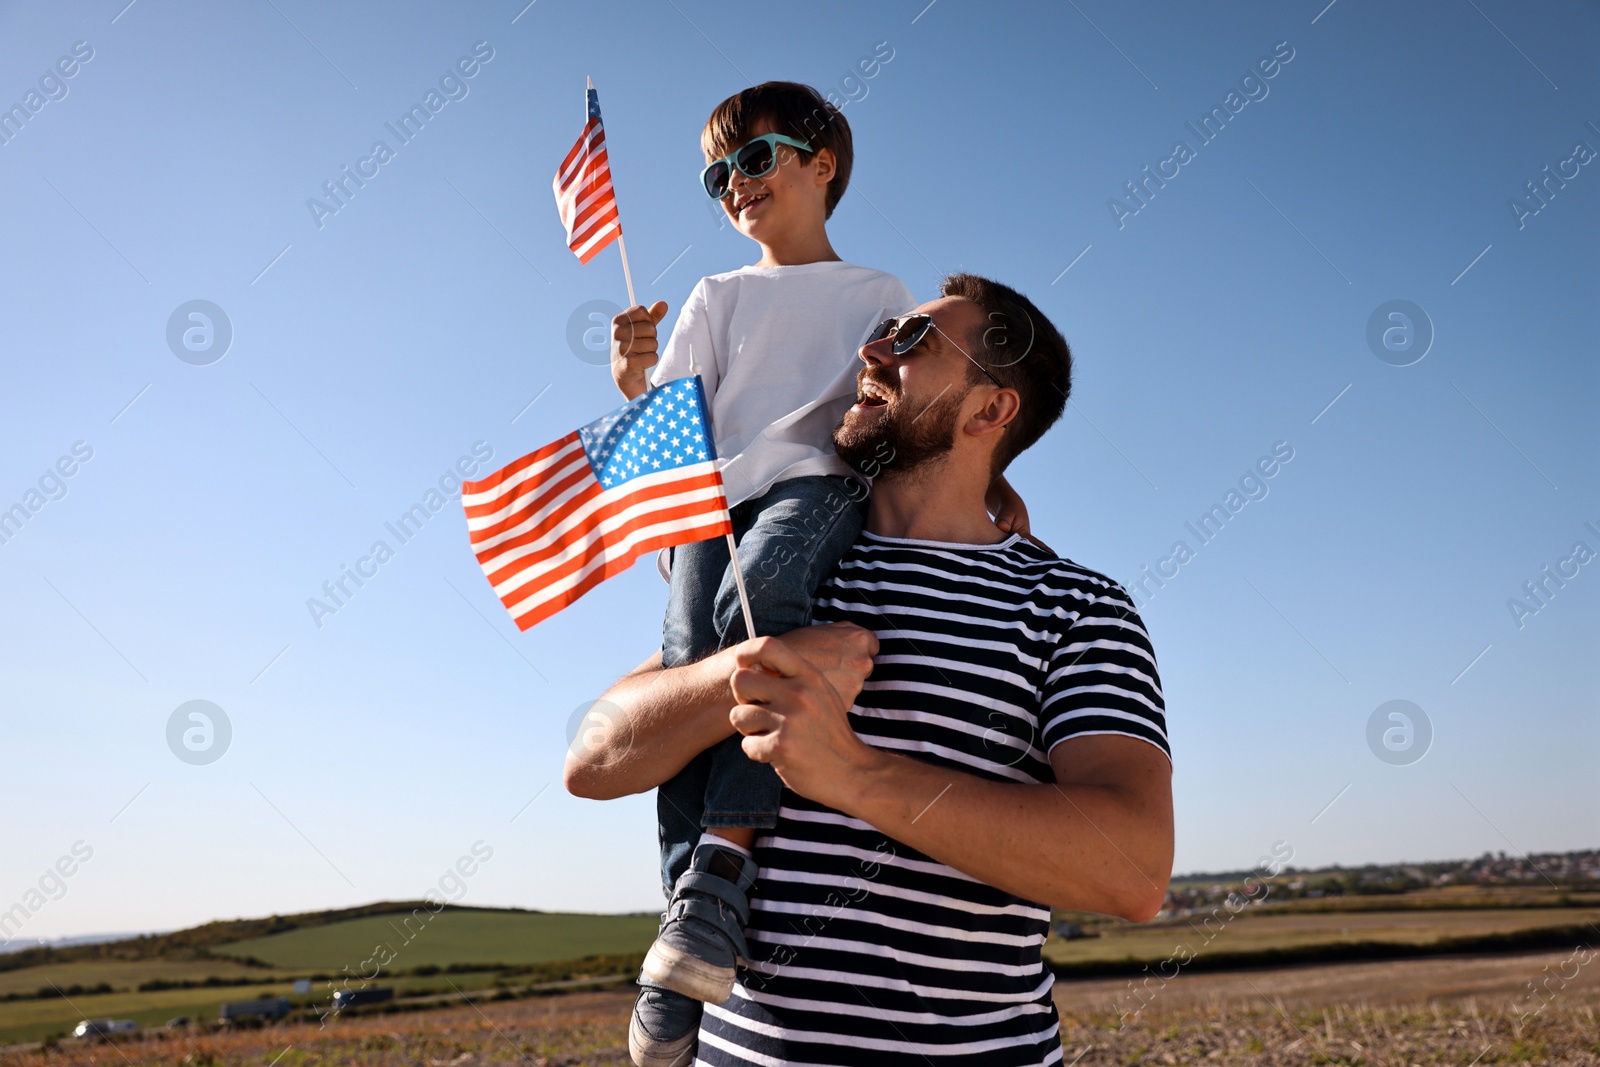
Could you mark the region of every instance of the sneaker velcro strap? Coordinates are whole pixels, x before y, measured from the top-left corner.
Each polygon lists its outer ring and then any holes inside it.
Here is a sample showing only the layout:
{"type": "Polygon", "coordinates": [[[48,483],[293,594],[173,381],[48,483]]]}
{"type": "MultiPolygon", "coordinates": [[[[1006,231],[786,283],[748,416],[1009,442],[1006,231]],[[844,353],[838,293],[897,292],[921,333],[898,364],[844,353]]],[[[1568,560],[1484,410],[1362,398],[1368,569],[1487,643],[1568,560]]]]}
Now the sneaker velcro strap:
{"type": "Polygon", "coordinates": [[[721,901],[734,911],[739,926],[747,923],[749,915],[749,903],[745,892],[732,882],[713,874],[691,868],[680,877],[677,884],[675,896],[681,898],[687,893],[703,894],[721,901]]]}
{"type": "Polygon", "coordinates": [[[747,943],[742,925],[730,909],[710,897],[696,895],[681,898],[673,903],[671,910],[672,918],[689,918],[698,920],[712,927],[731,942],[739,958],[747,959],[749,954],[747,943]]]}

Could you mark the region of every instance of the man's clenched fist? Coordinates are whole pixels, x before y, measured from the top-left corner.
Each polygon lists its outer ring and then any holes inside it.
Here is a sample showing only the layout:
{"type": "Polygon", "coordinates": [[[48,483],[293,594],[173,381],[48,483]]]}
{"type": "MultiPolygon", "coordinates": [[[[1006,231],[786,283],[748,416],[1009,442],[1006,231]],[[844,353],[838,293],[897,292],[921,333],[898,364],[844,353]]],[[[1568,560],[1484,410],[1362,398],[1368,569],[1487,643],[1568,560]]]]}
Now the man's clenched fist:
{"type": "Polygon", "coordinates": [[[814,801],[838,807],[879,755],[856,734],[846,714],[871,669],[870,650],[876,650],[876,637],[861,628],[841,624],[811,630],[833,630],[825,639],[838,642],[836,658],[826,674],[790,642],[795,635],[808,633],[804,628],[778,637],[757,638],[737,646],[733,653],[738,667],[731,676],[731,689],[738,704],[730,711],[730,722],[743,735],[742,748],[751,759],[771,764],[786,786],[814,801]],[[849,702],[841,698],[841,690],[850,692],[849,702]]]}

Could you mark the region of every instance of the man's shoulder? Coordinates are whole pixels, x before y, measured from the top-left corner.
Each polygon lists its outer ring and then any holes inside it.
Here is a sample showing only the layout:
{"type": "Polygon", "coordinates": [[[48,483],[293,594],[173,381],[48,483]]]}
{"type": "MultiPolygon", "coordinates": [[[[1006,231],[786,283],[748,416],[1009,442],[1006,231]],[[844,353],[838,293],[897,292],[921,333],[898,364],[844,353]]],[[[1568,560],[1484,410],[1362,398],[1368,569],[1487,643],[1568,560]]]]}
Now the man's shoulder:
{"type": "Polygon", "coordinates": [[[1083,565],[1068,557],[1058,555],[1024,538],[1015,546],[1017,555],[1026,560],[1025,568],[1030,573],[1037,574],[1042,583],[1052,588],[1070,587],[1124,600],[1129,600],[1128,593],[1120,583],[1103,573],[1083,565]]]}
{"type": "Polygon", "coordinates": [[[1131,615],[1134,603],[1125,588],[1113,579],[1070,558],[1053,553],[1020,536],[985,551],[969,551],[976,547],[886,538],[864,531],[850,553],[861,569],[901,569],[909,560],[908,554],[924,553],[938,562],[928,579],[953,584],[968,583],[1006,587],[1008,602],[1026,601],[1036,610],[1052,610],[1067,614],[1116,612],[1131,615]]]}

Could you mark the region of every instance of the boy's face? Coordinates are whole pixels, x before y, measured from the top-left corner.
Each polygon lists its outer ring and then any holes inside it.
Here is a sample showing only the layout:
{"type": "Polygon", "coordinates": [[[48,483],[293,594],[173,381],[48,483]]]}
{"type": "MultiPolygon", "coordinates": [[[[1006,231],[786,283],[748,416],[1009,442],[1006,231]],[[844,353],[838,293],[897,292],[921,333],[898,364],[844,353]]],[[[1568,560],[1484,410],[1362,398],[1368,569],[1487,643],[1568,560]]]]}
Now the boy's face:
{"type": "MultiPolygon", "coordinates": [[[[833,175],[834,163],[831,151],[824,149],[814,154],[810,162],[802,164],[795,149],[781,144],[776,146],[777,166],[760,178],[750,178],[736,167],[731,168],[729,191],[719,202],[740,232],[766,246],[808,225],[820,225],[825,218],[827,185],[833,175]]],[[[778,131],[763,118],[751,125],[750,138],[778,131]]],[[[731,151],[737,151],[743,144],[732,146],[731,151]]]]}

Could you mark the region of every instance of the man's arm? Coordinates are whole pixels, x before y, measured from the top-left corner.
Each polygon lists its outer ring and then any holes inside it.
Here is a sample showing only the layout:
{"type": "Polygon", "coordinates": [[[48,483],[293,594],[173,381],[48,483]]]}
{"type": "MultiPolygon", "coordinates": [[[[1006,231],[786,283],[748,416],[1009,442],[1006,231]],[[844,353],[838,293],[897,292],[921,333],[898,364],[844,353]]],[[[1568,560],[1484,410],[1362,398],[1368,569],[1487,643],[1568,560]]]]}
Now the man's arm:
{"type": "Polygon", "coordinates": [[[857,817],[889,836],[977,879],[1024,898],[1058,907],[1116,915],[1138,922],[1153,918],[1164,898],[1172,864],[1173,830],[1169,762],[1164,753],[1142,740],[1116,735],[1092,735],[1063,741],[1049,754],[1057,783],[1034,785],[995,782],[868,746],[851,729],[844,709],[810,665],[775,637],[738,645],[732,691],[740,702],[730,715],[748,756],[773,765],[786,785],[808,798],[857,817]]]}
{"type": "Polygon", "coordinates": [[[719,653],[690,665],[665,670],[660,652],[615,683],[591,709],[585,722],[594,722],[567,751],[563,783],[574,796],[604,800],[646,791],[668,780],[700,752],[733,733],[727,712],[732,703],[728,680],[733,665],[730,652],[719,653]]]}
{"type": "MultiPolygon", "coordinates": [[[[613,799],[655,788],[684,768],[694,756],[735,733],[728,714],[735,703],[729,680],[737,665],[731,648],[686,666],[663,669],[659,652],[608,689],[588,715],[597,724],[567,751],[563,782],[570,793],[590,799],[613,799]]],[[[878,641],[870,632],[850,623],[812,626],[785,636],[789,646],[813,668],[836,699],[852,704],[871,668],[878,641]]]]}

